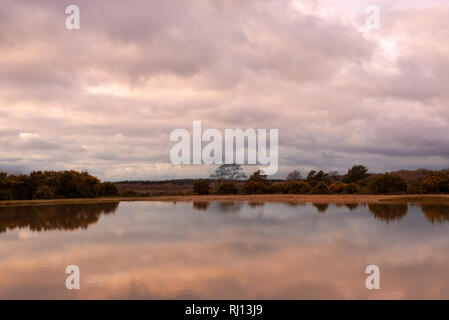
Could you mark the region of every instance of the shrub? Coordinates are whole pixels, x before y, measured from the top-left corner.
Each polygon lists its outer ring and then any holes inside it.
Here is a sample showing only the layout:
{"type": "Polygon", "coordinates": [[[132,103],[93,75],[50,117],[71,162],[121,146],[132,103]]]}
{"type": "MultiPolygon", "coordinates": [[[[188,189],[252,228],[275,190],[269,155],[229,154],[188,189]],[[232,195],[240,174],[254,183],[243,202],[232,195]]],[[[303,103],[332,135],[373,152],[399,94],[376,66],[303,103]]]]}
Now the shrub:
{"type": "Polygon", "coordinates": [[[193,185],[193,192],[199,195],[208,195],[210,191],[210,189],[209,182],[206,180],[200,179],[196,181],[195,181],[193,185]]]}
{"type": "Polygon", "coordinates": [[[223,194],[225,195],[236,194],[238,193],[238,189],[236,185],[234,183],[228,182],[229,183],[224,183],[219,186],[217,190],[217,194],[223,194]]]}
{"type": "Polygon", "coordinates": [[[369,184],[372,180],[375,177],[373,176],[366,178],[361,180],[357,182],[358,186],[363,189],[367,189],[369,184]]]}
{"type": "Polygon", "coordinates": [[[136,197],[141,196],[141,194],[135,191],[131,190],[126,190],[122,192],[121,191],[120,196],[125,197],[136,197]]]}
{"type": "Polygon", "coordinates": [[[333,194],[334,193],[341,194],[346,192],[346,187],[347,189],[348,185],[349,184],[338,182],[330,184],[330,189],[333,194]]]}
{"type": "Polygon", "coordinates": [[[98,193],[109,195],[117,195],[118,191],[114,184],[110,183],[101,184],[99,179],[91,175],[86,171],[79,172],[71,170],[69,171],[34,171],[27,175],[23,174],[17,175],[9,175],[4,172],[0,172],[0,200],[6,200],[10,199],[15,200],[43,199],[62,198],[88,198],[98,196],[98,193]]]}
{"type": "Polygon", "coordinates": [[[110,182],[103,182],[105,183],[100,183],[97,188],[97,196],[115,196],[119,195],[119,191],[115,184],[110,182]]]}
{"type": "Polygon", "coordinates": [[[8,177],[8,174],[5,172],[0,172],[0,190],[2,190],[9,189],[10,185],[8,177]]]}
{"type": "Polygon", "coordinates": [[[415,180],[411,182],[408,185],[407,189],[407,193],[412,194],[418,194],[423,192],[423,189],[421,185],[422,181],[419,180],[415,180]]]}
{"type": "Polygon", "coordinates": [[[55,193],[56,198],[91,198],[96,196],[96,192],[97,186],[100,182],[99,179],[91,175],[87,171],[79,172],[72,170],[71,171],[55,172],[44,172],[45,179],[49,182],[49,186],[54,187],[55,193]]]}
{"type": "Polygon", "coordinates": [[[39,186],[36,191],[34,197],[36,199],[53,199],[54,197],[54,192],[51,188],[46,185],[41,185],[43,186],[39,186]]]}
{"type": "Polygon", "coordinates": [[[300,181],[292,180],[285,183],[285,187],[286,191],[290,194],[305,194],[310,192],[311,188],[311,187],[308,182],[302,181],[300,181]]]}
{"type": "Polygon", "coordinates": [[[347,185],[344,191],[345,193],[349,194],[353,194],[360,193],[362,191],[360,187],[355,183],[351,183],[347,185]]]}
{"type": "Polygon", "coordinates": [[[285,188],[285,183],[276,183],[269,185],[267,188],[267,193],[272,194],[278,194],[287,193],[286,189],[285,188]]]}
{"type": "Polygon", "coordinates": [[[262,194],[267,193],[268,189],[266,185],[263,182],[259,181],[248,181],[243,188],[243,193],[246,194],[262,194]]]}
{"type": "Polygon", "coordinates": [[[31,200],[37,188],[37,185],[35,185],[30,177],[26,175],[10,175],[9,178],[11,189],[11,193],[12,199],[17,200],[31,200]]]}
{"type": "Polygon", "coordinates": [[[400,192],[407,192],[407,186],[406,181],[402,178],[398,176],[391,174],[385,173],[385,174],[372,177],[368,185],[368,189],[375,194],[388,194],[400,192]]]}
{"type": "Polygon", "coordinates": [[[11,200],[11,190],[7,189],[3,190],[1,190],[0,193],[0,200],[11,200]]]}
{"type": "Polygon", "coordinates": [[[327,184],[321,181],[322,182],[318,182],[312,189],[310,193],[313,194],[330,194],[331,192],[327,184]]]}
{"type": "Polygon", "coordinates": [[[432,172],[426,176],[421,183],[421,189],[423,193],[445,193],[449,192],[449,173],[432,172]]]}

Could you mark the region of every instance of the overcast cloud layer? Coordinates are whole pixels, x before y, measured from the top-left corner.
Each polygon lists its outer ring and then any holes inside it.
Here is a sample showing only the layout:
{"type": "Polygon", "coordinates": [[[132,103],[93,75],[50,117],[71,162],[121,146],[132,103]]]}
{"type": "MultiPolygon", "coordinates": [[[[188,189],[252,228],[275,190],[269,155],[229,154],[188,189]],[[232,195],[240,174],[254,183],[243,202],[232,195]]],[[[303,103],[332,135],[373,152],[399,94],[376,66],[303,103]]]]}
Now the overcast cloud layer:
{"type": "Polygon", "coordinates": [[[279,178],[292,169],[304,171],[316,168],[343,172],[354,163],[364,163],[374,172],[416,167],[439,168],[449,167],[449,2],[408,0],[372,1],[359,0],[233,1],[206,0],[186,1],[109,0],[35,1],[1,0],[0,8],[0,169],[13,172],[37,169],[86,169],[104,179],[154,179],[207,176],[215,168],[206,166],[174,166],[169,161],[169,133],[176,128],[192,128],[192,120],[201,120],[204,128],[279,128],[279,178]],[[65,7],[71,4],[79,5],[81,12],[81,30],[72,31],[65,29],[65,7]],[[381,10],[380,30],[367,30],[365,8],[370,4],[378,4],[381,10]]]}

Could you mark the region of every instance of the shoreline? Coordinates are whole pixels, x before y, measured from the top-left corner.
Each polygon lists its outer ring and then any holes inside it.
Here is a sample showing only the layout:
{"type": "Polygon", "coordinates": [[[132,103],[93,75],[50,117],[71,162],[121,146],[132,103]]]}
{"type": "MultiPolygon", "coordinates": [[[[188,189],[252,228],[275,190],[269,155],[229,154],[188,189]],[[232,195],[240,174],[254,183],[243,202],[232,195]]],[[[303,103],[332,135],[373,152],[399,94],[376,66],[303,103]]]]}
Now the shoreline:
{"type": "Polygon", "coordinates": [[[237,201],[244,202],[278,202],[285,203],[285,202],[308,203],[384,203],[436,201],[439,202],[449,202],[449,195],[312,195],[278,194],[263,194],[259,195],[193,195],[171,196],[137,197],[120,197],[98,198],[60,199],[36,200],[10,200],[0,201],[0,207],[21,206],[49,205],[64,204],[92,204],[97,203],[120,202],[150,201],[151,202],[209,202],[213,201],[224,202],[233,202],[237,201]]]}

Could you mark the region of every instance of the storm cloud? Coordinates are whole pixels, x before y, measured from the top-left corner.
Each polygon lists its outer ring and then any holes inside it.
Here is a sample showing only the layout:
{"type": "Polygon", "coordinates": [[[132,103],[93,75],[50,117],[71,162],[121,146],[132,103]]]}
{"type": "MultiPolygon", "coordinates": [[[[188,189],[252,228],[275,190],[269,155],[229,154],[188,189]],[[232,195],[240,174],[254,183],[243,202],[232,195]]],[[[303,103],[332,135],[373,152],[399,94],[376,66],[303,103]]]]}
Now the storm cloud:
{"type": "Polygon", "coordinates": [[[446,86],[449,81],[449,5],[447,1],[398,0],[394,1],[339,1],[331,0],[223,1],[201,0],[179,1],[107,1],[1,0],[0,9],[0,165],[2,170],[26,172],[35,169],[86,169],[104,179],[154,179],[206,176],[214,169],[208,166],[177,166],[170,163],[170,132],[177,128],[191,129],[193,120],[201,120],[204,128],[279,128],[279,178],[294,168],[303,171],[317,168],[342,171],[355,163],[365,163],[373,172],[422,167],[437,169],[449,166],[449,91],[446,86]],[[79,5],[81,15],[81,30],[67,30],[65,8],[73,4],[79,5]],[[367,5],[378,5],[380,9],[380,30],[368,30],[365,25],[367,5]]]}

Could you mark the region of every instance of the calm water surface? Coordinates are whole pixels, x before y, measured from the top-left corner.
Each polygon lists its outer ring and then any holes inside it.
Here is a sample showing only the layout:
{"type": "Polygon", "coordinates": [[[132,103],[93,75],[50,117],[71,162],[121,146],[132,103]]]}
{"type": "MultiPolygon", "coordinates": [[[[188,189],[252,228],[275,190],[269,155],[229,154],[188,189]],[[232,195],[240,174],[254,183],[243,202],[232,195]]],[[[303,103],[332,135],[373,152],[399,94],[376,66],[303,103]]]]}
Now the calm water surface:
{"type": "Polygon", "coordinates": [[[330,204],[231,203],[208,203],[124,202],[118,203],[39,206],[0,208],[0,298],[46,298],[91,299],[105,298],[162,299],[253,299],[352,298],[361,299],[394,298],[449,298],[449,206],[440,204],[413,205],[359,204],[336,205],[330,204]],[[381,273],[381,290],[367,290],[365,286],[365,267],[371,264],[379,265],[381,273]],[[65,286],[65,268],[72,264],[79,266],[81,271],[81,289],[68,291],[65,286]]]}

